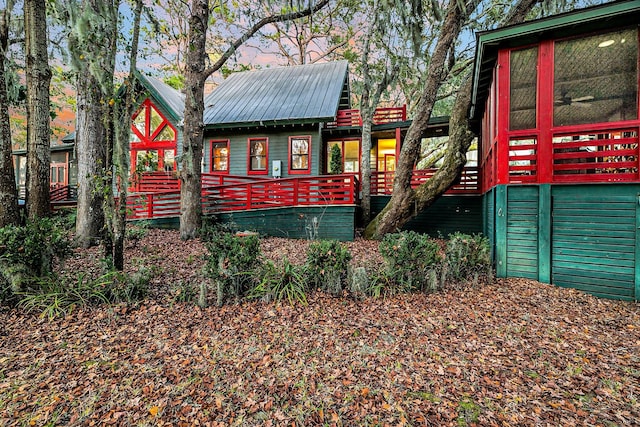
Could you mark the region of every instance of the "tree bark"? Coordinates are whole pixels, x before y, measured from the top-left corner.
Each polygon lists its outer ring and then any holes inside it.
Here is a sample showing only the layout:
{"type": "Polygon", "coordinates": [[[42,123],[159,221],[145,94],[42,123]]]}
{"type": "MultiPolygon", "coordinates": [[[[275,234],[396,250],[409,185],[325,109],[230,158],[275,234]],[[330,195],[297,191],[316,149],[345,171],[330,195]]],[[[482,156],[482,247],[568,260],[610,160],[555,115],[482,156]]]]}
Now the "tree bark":
{"type": "Polygon", "coordinates": [[[188,38],[190,47],[186,56],[184,135],[181,168],[179,175],[181,182],[181,203],[180,236],[183,240],[195,238],[198,234],[202,224],[201,179],[201,164],[203,145],[204,79],[205,81],[206,33],[208,25],[209,11],[207,0],[191,0],[191,15],[189,19],[189,29],[188,38]]]}
{"type": "MultiPolygon", "coordinates": [[[[112,218],[110,226],[113,241],[112,256],[115,268],[121,271],[124,269],[124,244],[126,229],[126,215],[127,185],[129,170],[128,154],[130,145],[131,125],[131,117],[133,113],[134,95],[134,85],[140,29],[140,19],[143,5],[142,0],[135,0],[133,34],[129,60],[130,64],[129,74],[124,83],[124,89],[123,102],[114,102],[114,141],[113,160],[117,177],[119,182],[117,202],[113,197],[109,197],[109,214],[112,218]]],[[[117,39],[116,34],[113,35],[114,44],[117,39]]],[[[113,47],[114,53],[116,48],[115,43],[113,47]]]]}
{"type": "Polygon", "coordinates": [[[102,206],[104,199],[104,193],[101,182],[106,164],[106,153],[105,130],[103,123],[104,111],[104,100],[97,80],[87,67],[78,71],[77,80],[76,149],[78,164],[78,195],[75,239],[77,245],[85,248],[97,245],[102,236],[105,222],[102,206]]]}
{"type": "Polygon", "coordinates": [[[17,192],[14,167],[12,157],[12,147],[9,108],[5,70],[9,41],[9,15],[10,11],[7,7],[0,16],[0,172],[0,215],[0,228],[9,225],[18,225],[20,220],[18,206],[18,196],[17,192]]]}
{"type": "MultiPolygon", "coordinates": [[[[468,121],[468,113],[471,97],[472,83],[470,74],[466,77],[457,95],[450,121],[450,132],[448,145],[444,157],[443,164],[432,178],[414,190],[410,187],[410,183],[413,166],[418,159],[420,146],[420,137],[426,128],[435,100],[435,96],[444,76],[446,55],[455,40],[463,22],[471,11],[469,5],[465,14],[456,7],[456,0],[451,1],[441,34],[455,36],[451,38],[443,37],[439,39],[430,64],[427,77],[427,84],[419,105],[416,119],[409,128],[396,173],[392,198],[387,205],[365,229],[365,238],[380,238],[388,233],[398,231],[413,217],[431,205],[458,179],[466,162],[466,153],[475,135],[471,132],[468,121]]],[[[522,0],[513,7],[505,24],[510,25],[523,21],[527,14],[539,0],[522,0]]]]}
{"type": "Polygon", "coordinates": [[[26,58],[27,112],[27,142],[26,205],[28,218],[33,219],[50,215],[50,193],[49,184],[50,162],[50,109],[49,88],[51,73],[48,63],[47,51],[46,4],[45,0],[24,0],[24,10],[26,58]]]}

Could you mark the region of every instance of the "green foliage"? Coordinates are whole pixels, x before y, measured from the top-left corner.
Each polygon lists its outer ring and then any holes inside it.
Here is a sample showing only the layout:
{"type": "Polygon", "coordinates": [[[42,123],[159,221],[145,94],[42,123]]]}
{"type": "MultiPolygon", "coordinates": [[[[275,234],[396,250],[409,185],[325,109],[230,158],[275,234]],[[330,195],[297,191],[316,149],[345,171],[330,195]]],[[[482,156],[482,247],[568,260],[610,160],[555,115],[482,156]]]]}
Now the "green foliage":
{"type": "Polygon", "coordinates": [[[432,291],[437,289],[437,277],[441,266],[442,258],[439,253],[439,244],[425,235],[410,231],[403,231],[399,233],[388,234],[384,237],[379,246],[380,252],[385,260],[388,276],[399,286],[409,291],[416,290],[432,291]]]}
{"type": "Polygon", "coordinates": [[[28,270],[29,274],[40,277],[47,275],[52,271],[53,261],[62,260],[70,254],[71,247],[67,232],[55,218],[41,218],[29,222],[24,226],[7,226],[0,229],[0,258],[4,263],[24,265],[28,270]]]}
{"type": "Polygon", "coordinates": [[[125,238],[132,242],[132,246],[136,247],[139,241],[141,240],[148,234],[150,222],[148,221],[137,221],[125,229],[125,238]]]}
{"type": "Polygon", "coordinates": [[[79,307],[122,302],[131,302],[139,300],[146,296],[148,287],[149,275],[147,270],[143,269],[130,276],[118,271],[110,271],[97,278],[93,278],[83,273],[79,274],[75,282],[52,276],[38,278],[38,286],[18,295],[19,300],[18,305],[27,311],[40,313],[40,317],[52,318],[64,315],[79,307]]]}
{"type": "Polygon", "coordinates": [[[308,284],[310,288],[318,288],[338,296],[343,291],[343,283],[346,278],[349,263],[352,257],[348,249],[338,241],[325,240],[311,243],[307,251],[306,272],[308,284]]]}
{"type": "Polygon", "coordinates": [[[274,300],[279,302],[286,300],[292,305],[297,302],[306,305],[307,301],[305,292],[306,286],[305,280],[304,267],[291,264],[285,256],[280,266],[276,266],[273,262],[269,261],[264,264],[261,273],[260,283],[251,290],[250,298],[257,298],[265,300],[274,300]]]}
{"type": "Polygon", "coordinates": [[[217,287],[217,303],[220,307],[228,297],[243,298],[255,284],[255,272],[259,265],[261,252],[258,237],[254,235],[242,237],[227,233],[216,233],[211,235],[206,243],[208,251],[206,258],[205,272],[207,276],[213,279],[217,287]]]}
{"type": "Polygon", "coordinates": [[[185,78],[183,74],[176,74],[168,76],[167,76],[163,79],[164,83],[168,85],[177,90],[183,90],[185,86],[185,78]]]}
{"type": "Polygon", "coordinates": [[[342,155],[341,150],[338,144],[334,144],[331,148],[330,152],[330,156],[329,173],[332,174],[341,174],[343,171],[342,155]]]}
{"type": "Polygon", "coordinates": [[[479,234],[475,235],[470,235],[457,232],[449,236],[449,239],[446,246],[446,276],[449,281],[458,282],[470,282],[477,284],[480,279],[492,280],[492,266],[490,254],[490,247],[488,239],[479,234]]]}

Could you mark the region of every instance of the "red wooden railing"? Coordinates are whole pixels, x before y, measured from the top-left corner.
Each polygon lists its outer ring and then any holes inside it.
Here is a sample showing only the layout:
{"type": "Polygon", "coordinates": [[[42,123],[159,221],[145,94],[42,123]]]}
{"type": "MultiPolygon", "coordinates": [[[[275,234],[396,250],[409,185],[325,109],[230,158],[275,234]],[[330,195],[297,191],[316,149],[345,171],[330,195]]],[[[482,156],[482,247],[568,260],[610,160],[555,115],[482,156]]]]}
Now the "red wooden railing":
{"type": "Polygon", "coordinates": [[[132,192],[152,192],[176,190],[180,188],[180,181],[174,176],[173,172],[156,171],[158,172],[145,172],[132,176],[132,183],[129,189],[132,192]]]}
{"type": "MultiPolygon", "coordinates": [[[[401,107],[377,108],[374,113],[373,123],[377,125],[381,124],[392,123],[406,120],[406,104],[401,107]]],[[[360,110],[354,109],[347,110],[338,110],[335,122],[326,123],[326,128],[347,127],[362,126],[362,119],[360,114],[360,110]]]]}
{"type": "MultiPolygon", "coordinates": [[[[203,183],[202,198],[203,213],[207,214],[243,210],[309,205],[332,205],[355,204],[356,180],[353,175],[337,175],[302,178],[274,179],[259,179],[247,178],[252,181],[229,183],[229,175],[222,179],[228,182],[222,185],[210,185],[203,183]]],[[[149,193],[131,194],[127,200],[128,219],[158,218],[175,217],[180,215],[180,190],[172,190],[149,193]]],[[[217,176],[206,175],[206,179],[215,180],[217,176]]]]}
{"type": "Polygon", "coordinates": [[[640,157],[638,133],[637,129],[621,129],[615,131],[599,132],[584,132],[568,134],[555,135],[552,142],[553,154],[553,163],[552,170],[554,182],[616,182],[633,181],[639,179],[639,161],[640,157]]]}
{"type": "Polygon", "coordinates": [[[50,189],[50,200],[52,203],[57,202],[64,202],[75,201],[77,198],[77,186],[65,185],[67,186],[52,186],[50,189]]]}
{"type": "MultiPolygon", "coordinates": [[[[458,183],[454,184],[445,194],[475,194],[480,193],[478,167],[465,167],[458,183]]],[[[371,177],[371,195],[388,195],[392,194],[393,186],[394,172],[372,172],[371,177]]],[[[425,182],[435,174],[438,169],[432,168],[433,169],[417,170],[413,171],[411,183],[413,189],[425,182]]]]}

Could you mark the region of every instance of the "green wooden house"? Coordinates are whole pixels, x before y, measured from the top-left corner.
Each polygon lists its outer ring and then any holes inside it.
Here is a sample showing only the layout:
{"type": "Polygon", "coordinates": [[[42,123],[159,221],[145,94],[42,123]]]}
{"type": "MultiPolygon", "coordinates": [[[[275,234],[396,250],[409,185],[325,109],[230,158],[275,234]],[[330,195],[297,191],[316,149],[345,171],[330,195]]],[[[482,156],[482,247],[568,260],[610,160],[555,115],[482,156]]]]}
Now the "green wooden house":
{"type": "Polygon", "coordinates": [[[479,159],[484,205],[484,232],[492,241],[498,277],[530,277],[543,282],[580,289],[601,296],[631,300],[640,298],[640,158],[638,137],[640,129],[638,88],[639,84],[638,25],[640,21],[640,0],[614,2],[478,34],[476,51],[471,116],[481,137],[479,159]]]}

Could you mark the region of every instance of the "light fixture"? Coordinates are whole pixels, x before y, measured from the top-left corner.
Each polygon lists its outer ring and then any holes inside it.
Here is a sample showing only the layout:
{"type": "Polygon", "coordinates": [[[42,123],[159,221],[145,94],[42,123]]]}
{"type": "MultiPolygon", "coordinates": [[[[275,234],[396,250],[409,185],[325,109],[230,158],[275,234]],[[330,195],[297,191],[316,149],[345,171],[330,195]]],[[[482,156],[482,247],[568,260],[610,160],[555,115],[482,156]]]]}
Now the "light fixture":
{"type": "Polygon", "coordinates": [[[615,40],[611,39],[604,41],[598,44],[598,47],[601,48],[607,47],[613,45],[615,42],[615,40]]]}

